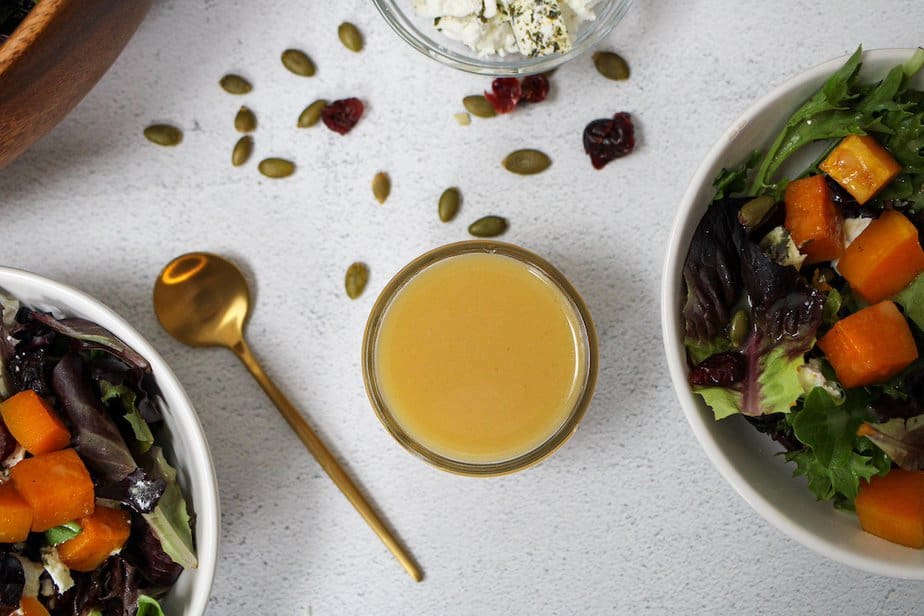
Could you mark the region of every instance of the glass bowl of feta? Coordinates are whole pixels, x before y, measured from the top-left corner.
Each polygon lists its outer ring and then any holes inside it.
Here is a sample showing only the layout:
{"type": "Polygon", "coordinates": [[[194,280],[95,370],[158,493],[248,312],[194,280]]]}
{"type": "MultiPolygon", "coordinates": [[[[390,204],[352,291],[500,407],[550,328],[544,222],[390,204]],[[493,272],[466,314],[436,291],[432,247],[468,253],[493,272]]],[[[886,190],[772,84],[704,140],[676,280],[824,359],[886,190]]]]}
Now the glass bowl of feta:
{"type": "Polygon", "coordinates": [[[630,7],[632,0],[372,0],[385,20],[403,40],[422,53],[451,67],[472,73],[494,76],[512,76],[540,73],[551,70],[592,48],[611,32],[630,7]]]}

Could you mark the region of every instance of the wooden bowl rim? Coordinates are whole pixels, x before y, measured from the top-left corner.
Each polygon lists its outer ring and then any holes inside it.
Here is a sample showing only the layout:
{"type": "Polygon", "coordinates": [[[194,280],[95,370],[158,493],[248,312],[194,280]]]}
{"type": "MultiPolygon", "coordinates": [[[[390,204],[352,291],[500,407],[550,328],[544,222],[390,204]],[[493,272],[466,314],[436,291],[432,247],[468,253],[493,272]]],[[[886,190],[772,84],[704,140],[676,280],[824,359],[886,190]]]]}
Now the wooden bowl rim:
{"type": "Polygon", "coordinates": [[[44,32],[55,17],[65,5],[66,0],[43,0],[36,4],[5,42],[0,45],[0,77],[11,66],[15,64],[16,60],[23,56],[31,46],[44,32]]]}

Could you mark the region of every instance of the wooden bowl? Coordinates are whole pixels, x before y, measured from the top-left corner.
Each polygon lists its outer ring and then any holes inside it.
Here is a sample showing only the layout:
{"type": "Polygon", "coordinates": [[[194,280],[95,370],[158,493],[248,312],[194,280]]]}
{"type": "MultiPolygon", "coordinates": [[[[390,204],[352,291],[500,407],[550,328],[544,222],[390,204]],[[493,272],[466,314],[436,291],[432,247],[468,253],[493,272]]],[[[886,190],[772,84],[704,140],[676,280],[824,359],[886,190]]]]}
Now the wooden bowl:
{"type": "Polygon", "coordinates": [[[0,168],[6,166],[65,117],[98,81],[113,63],[139,25],[152,4],[152,0],[41,0],[8,40],[0,46],[0,168]]]}

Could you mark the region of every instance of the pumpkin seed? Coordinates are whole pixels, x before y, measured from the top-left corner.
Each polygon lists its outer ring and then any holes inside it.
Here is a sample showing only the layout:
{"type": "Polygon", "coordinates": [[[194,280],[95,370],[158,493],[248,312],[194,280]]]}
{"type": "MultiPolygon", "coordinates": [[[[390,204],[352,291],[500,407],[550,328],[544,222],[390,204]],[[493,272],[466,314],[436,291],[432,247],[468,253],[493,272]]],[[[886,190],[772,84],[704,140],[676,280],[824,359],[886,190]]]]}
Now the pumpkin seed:
{"type": "Polygon", "coordinates": [[[240,166],[246,163],[251,157],[253,149],[253,138],[249,135],[244,135],[236,143],[232,151],[231,161],[233,166],[240,166]]]}
{"type": "Polygon", "coordinates": [[[749,333],[749,320],[747,312],[743,309],[738,311],[734,314],[729,327],[729,339],[735,348],[741,348],[749,333]]]}
{"type": "Polygon", "coordinates": [[[328,105],[328,100],[320,99],[315,101],[305,108],[300,115],[297,122],[297,127],[302,128],[307,128],[316,125],[320,120],[323,109],[328,105]]]}
{"type": "Polygon", "coordinates": [[[372,183],[372,191],[374,196],[379,203],[382,204],[386,201],[390,193],[391,185],[389,176],[383,172],[379,172],[374,177],[372,183]]]}
{"type": "Polygon", "coordinates": [[[265,176],[271,178],[284,178],[293,174],[295,170],[295,164],[288,160],[280,158],[268,158],[261,161],[258,166],[259,172],[265,176]]]}
{"type": "Polygon", "coordinates": [[[532,149],[521,149],[513,152],[503,159],[502,164],[504,168],[513,173],[524,175],[531,175],[541,173],[550,167],[552,162],[548,156],[540,151],[532,149]]]}
{"type": "Polygon", "coordinates": [[[221,78],[219,85],[228,93],[236,95],[243,95],[249,93],[253,88],[249,81],[238,75],[234,74],[227,74],[221,78]]]}
{"type": "Polygon", "coordinates": [[[457,113],[453,116],[457,123],[461,126],[467,126],[471,124],[471,117],[469,113],[463,112],[461,113],[457,113]]]}
{"type": "Polygon", "coordinates": [[[361,34],[357,27],[353,24],[348,22],[343,22],[338,28],[338,35],[340,40],[345,47],[351,51],[358,52],[362,50],[364,42],[361,34]]]}
{"type": "Polygon", "coordinates": [[[316,71],[315,65],[308,55],[299,50],[293,49],[286,49],[281,56],[281,60],[284,66],[291,72],[299,76],[310,77],[314,75],[316,71]]]}
{"type": "Polygon", "coordinates": [[[481,218],[470,224],[468,228],[468,232],[475,237],[494,237],[502,234],[508,229],[508,223],[506,219],[498,216],[490,215],[481,218]]]}
{"type": "Polygon", "coordinates": [[[442,222],[449,222],[454,219],[458,212],[460,206],[461,196],[457,187],[450,187],[445,190],[440,197],[438,204],[438,213],[439,217],[442,222]]]}
{"type": "Polygon", "coordinates": [[[182,132],[177,128],[171,125],[163,124],[156,124],[148,126],[144,130],[144,136],[150,141],[155,144],[163,146],[177,146],[182,140],[182,132]]]}
{"type": "Polygon", "coordinates": [[[605,51],[599,51],[593,54],[593,61],[598,72],[603,76],[612,80],[624,80],[629,78],[630,74],[630,70],[626,61],[619,55],[613,52],[605,51]]]}
{"type": "Polygon", "coordinates": [[[369,269],[363,262],[355,262],[348,267],[345,277],[345,289],[349,298],[354,299],[358,298],[363,292],[367,284],[369,276],[369,269]]]}
{"type": "Polygon", "coordinates": [[[765,220],[773,209],[776,204],[776,200],[772,197],[767,195],[754,198],[743,205],[738,212],[738,218],[740,223],[748,229],[753,229],[765,220]]]}
{"type": "Polygon", "coordinates": [[[257,121],[254,112],[249,108],[245,106],[241,106],[235,117],[234,124],[236,131],[243,133],[248,133],[252,132],[256,129],[257,121]]]}
{"type": "Polygon", "coordinates": [[[495,117],[496,113],[493,107],[483,95],[472,95],[470,96],[466,96],[463,100],[463,104],[466,110],[473,115],[483,118],[495,117]]]}

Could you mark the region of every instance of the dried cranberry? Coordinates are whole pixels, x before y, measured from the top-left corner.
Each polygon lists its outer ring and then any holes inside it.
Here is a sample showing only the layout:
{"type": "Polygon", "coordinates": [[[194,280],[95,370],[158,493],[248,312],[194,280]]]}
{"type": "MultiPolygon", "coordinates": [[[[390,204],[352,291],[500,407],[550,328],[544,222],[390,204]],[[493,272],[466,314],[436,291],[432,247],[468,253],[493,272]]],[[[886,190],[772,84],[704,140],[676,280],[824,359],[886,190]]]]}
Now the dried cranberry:
{"type": "Polygon", "coordinates": [[[521,100],[525,102],[532,103],[542,102],[548,95],[550,88],[550,84],[547,78],[543,75],[534,75],[526,77],[522,80],[521,88],[522,92],[521,100]]]}
{"type": "Polygon", "coordinates": [[[516,107],[521,98],[522,94],[521,86],[519,80],[515,78],[495,78],[492,83],[492,92],[485,92],[484,96],[492,106],[497,114],[502,114],[512,112],[516,107]]]}
{"type": "Polygon", "coordinates": [[[727,387],[740,382],[746,374],[746,362],[744,357],[740,352],[730,351],[713,355],[706,359],[691,370],[688,376],[689,383],[694,386],[716,386],[727,387]]]}
{"type": "Polygon", "coordinates": [[[334,101],[326,106],[321,113],[321,118],[324,123],[329,129],[342,135],[348,133],[357,123],[362,116],[364,111],[364,105],[358,98],[348,98],[334,101]]]}
{"type": "Polygon", "coordinates": [[[612,119],[600,119],[590,122],[586,127],[583,134],[583,141],[585,152],[590,155],[592,164],[595,169],[601,169],[610,161],[627,155],[632,152],[635,146],[634,128],[630,114],[621,112],[614,115],[612,119]]]}

